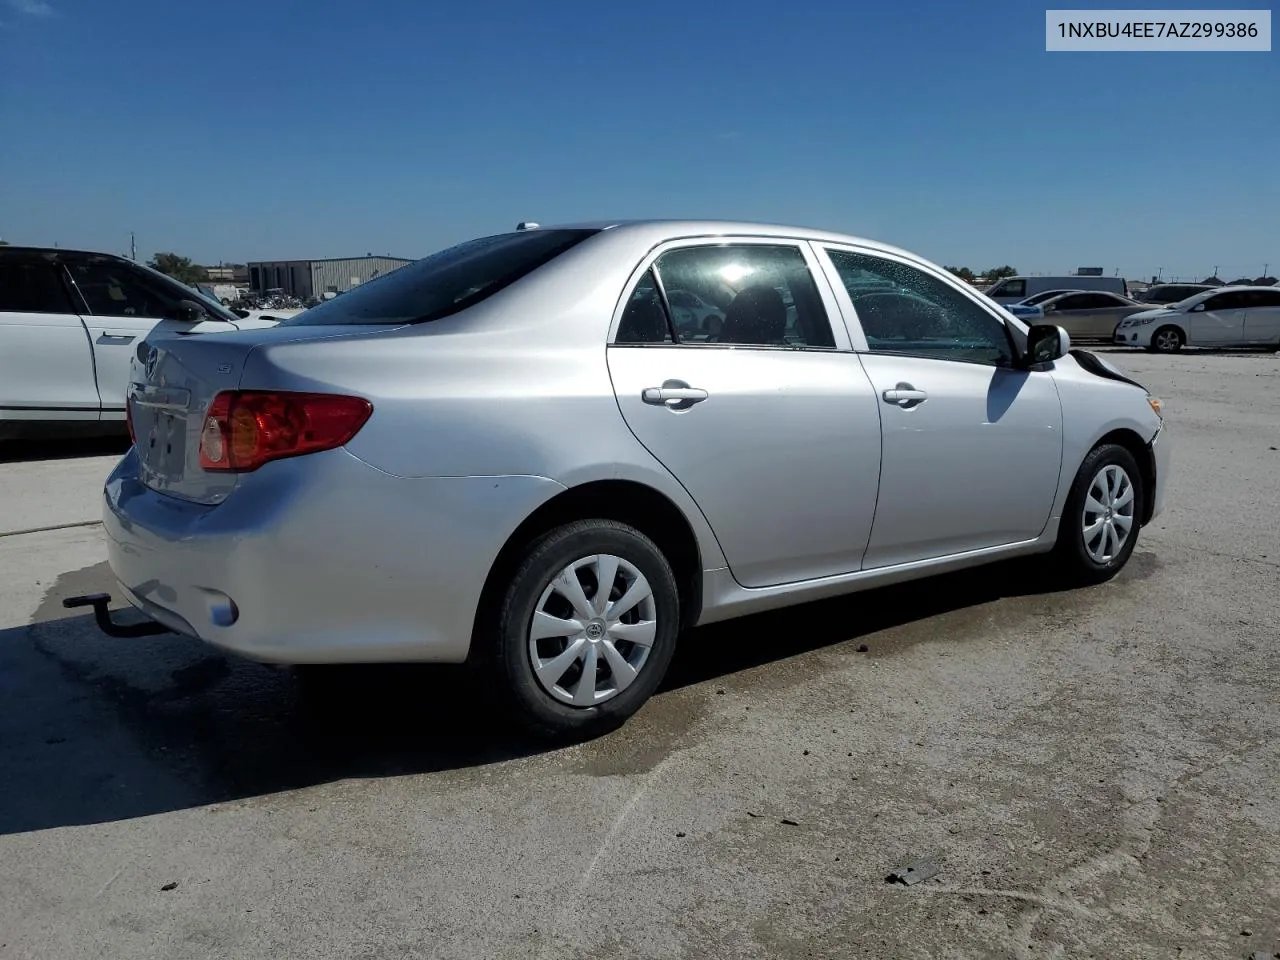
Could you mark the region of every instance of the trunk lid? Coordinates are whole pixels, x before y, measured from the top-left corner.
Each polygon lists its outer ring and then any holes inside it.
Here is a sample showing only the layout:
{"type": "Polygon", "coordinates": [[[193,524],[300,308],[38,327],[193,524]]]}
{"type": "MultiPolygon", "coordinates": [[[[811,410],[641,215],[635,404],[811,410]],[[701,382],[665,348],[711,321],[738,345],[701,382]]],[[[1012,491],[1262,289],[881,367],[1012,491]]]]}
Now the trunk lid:
{"type": "Polygon", "coordinates": [[[238,388],[248,356],[259,345],[370,334],[376,327],[277,327],[213,333],[185,334],[161,325],[140,343],[131,361],[128,399],[142,482],[157,492],[185,500],[207,504],[219,504],[237,487],[240,474],[205,470],[200,466],[199,447],[205,416],[216,393],[238,388]]]}

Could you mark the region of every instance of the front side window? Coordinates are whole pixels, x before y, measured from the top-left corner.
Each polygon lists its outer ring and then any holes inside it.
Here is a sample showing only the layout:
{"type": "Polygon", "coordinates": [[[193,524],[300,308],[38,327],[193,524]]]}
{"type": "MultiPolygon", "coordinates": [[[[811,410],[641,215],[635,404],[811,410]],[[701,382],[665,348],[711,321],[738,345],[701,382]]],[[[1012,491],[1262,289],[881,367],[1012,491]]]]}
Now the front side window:
{"type": "Polygon", "coordinates": [[[916,267],[892,260],[848,251],[828,249],[827,251],[850,296],[871,352],[909,355],[1005,366],[1012,364],[1013,352],[1005,325],[960,292],[916,267]]]}
{"type": "Polygon", "coordinates": [[[169,289],[161,282],[132,269],[125,263],[107,258],[69,263],[67,268],[91,314],[98,316],[112,316],[162,319],[176,317],[179,303],[185,299],[195,299],[189,293],[184,295],[180,288],[169,289]]]}
{"type": "Polygon", "coordinates": [[[1026,296],[1026,279],[1012,279],[1005,281],[990,292],[990,296],[997,297],[1011,297],[1022,298],[1026,296]]]}
{"type": "Polygon", "coordinates": [[[0,260],[0,312],[69,314],[74,311],[56,266],[46,263],[7,262],[0,260]]]}
{"type": "Polygon", "coordinates": [[[815,282],[802,251],[795,245],[726,243],[673,249],[659,256],[652,267],[669,306],[676,339],[679,344],[725,345],[829,349],[835,346],[834,335],[815,282]]]}
{"type": "Polygon", "coordinates": [[[419,323],[443,318],[475,305],[542,266],[598,231],[587,229],[536,229],[492,236],[468,241],[401,267],[282,322],[280,326],[419,323]]]}

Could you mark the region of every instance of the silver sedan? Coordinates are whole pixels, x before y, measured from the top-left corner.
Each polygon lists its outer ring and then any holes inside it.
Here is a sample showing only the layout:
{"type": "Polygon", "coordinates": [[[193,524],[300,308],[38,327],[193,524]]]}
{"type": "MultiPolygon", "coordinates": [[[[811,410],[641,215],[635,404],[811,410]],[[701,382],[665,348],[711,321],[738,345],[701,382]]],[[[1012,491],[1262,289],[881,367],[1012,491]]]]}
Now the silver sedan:
{"type": "Polygon", "coordinates": [[[128,600],[164,628],[258,660],[303,664],[369,661],[468,662],[488,672],[521,723],[545,735],[582,736],[621,723],[656,690],[686,627],[1013,557],[1049,553],[1064,583],[1101,583],[1125,566],[1142,527],[1162,509],[1169,451],[1159,404],[1144,388],[1049,325],[1029,328],[936,265],[880,243],[807,229],[726,222],[629,222],[515,230],[443,250],[269,329],[192,337],[154,335],[136,351],[128,396],[133,446],[106,481],[104,520],[111,566],[128,600]],[[689,333],[674,321],[670,290],[693,293],[723,322],[689,333]]]}
{"type": "Polygon", "coordinates": [[[1149,305],[1112,293],[1101,291],[1076,291],[1059,295],[1040,302],[1045,321],[1061,327],[1073,338],[1111,341],[1120,321],[1130,316],[1150,309],[1149,305]]]}

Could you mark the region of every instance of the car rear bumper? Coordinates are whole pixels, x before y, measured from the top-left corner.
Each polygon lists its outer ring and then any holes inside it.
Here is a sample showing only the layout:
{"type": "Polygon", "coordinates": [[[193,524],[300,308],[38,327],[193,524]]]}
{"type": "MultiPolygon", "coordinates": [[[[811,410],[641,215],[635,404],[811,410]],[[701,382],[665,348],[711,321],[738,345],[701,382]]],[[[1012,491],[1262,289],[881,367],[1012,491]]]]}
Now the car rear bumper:
{"type": "Polygon", "coordinates": [[[139,480],[137,455],[131,450],[116,467],[105,484],[103,521],[110,565],[130,603],[171,629],[256,660],[290,663],[402,661],[460,662],[467,657],[477,603],[487,574],[506,537],[540,504],[564,488],[551,480],[535,477],[398,478],[374,469],[342,449],[276,462],[247,475],[220,506],[199,505],[156,493],[139,480]]]}

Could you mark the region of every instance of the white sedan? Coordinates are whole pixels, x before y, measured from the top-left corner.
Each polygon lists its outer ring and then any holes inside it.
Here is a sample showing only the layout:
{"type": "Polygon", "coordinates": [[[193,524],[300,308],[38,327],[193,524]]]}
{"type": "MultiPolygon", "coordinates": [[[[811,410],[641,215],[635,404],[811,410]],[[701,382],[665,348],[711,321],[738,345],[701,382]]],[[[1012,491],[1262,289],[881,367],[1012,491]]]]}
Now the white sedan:
{"type": "Polygon", "coordinates": [[[263,316],[242,317],[161,273],[114,255],[54,249],[0,246],[0,439],[55,431],[85,433],[125,431],[129,365],[138,346],[154,328],[167,329],[179,334],[220,332],[275,326],[277,321],[263,316]]]}
{"type": "Polygon", "coordinates": [[[1114,334],[1116,344],[1169,353],[1179,351],[1184,345],[1210,347],[1270,347],[1280,350],[1280,287],[1228,286],[1207,290],[1165,307],[1135,313],[1120,321],[1114,334]]]}

